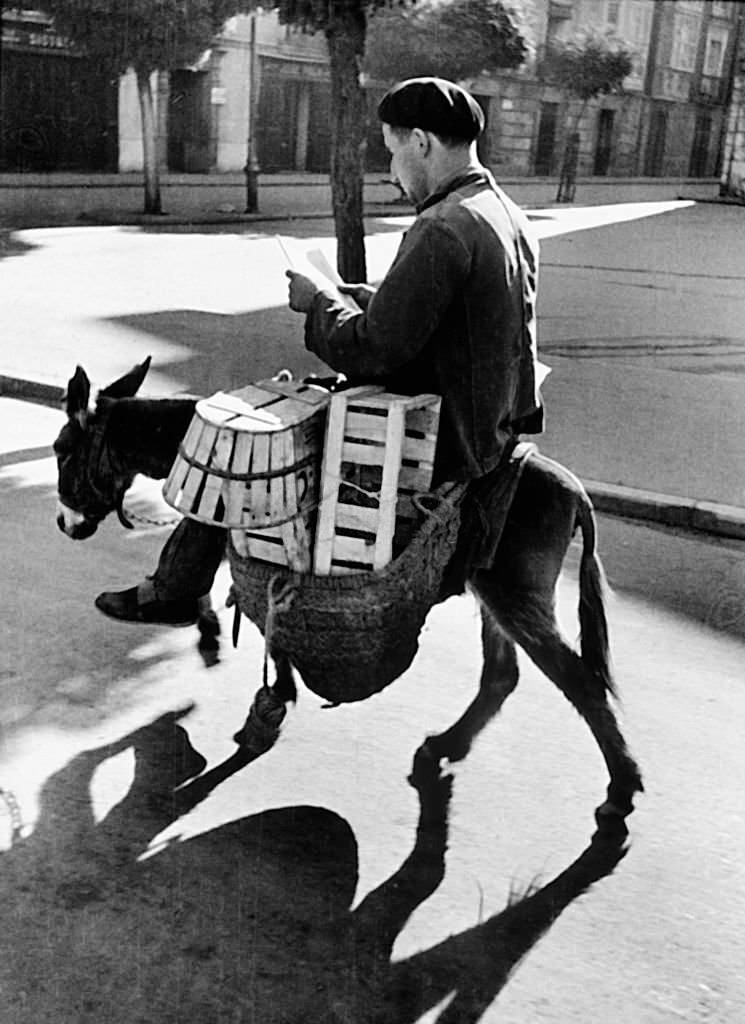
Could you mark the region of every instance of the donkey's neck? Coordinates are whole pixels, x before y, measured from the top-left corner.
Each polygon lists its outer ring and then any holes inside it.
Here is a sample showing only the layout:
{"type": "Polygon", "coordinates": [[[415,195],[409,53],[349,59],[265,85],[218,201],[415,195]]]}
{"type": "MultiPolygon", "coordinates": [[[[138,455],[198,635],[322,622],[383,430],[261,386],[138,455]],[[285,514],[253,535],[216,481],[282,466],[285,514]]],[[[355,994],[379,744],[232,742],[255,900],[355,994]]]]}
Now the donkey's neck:
{"type": "Polygon", "coordinates": [[[193,415],[196,399],[186,398],[148,399],[133,398],[116,400],[112,405],[107,424],[107,441],[112,449],[131,471],[157,479],[166,478],[175,459],[179,444],[186,432],[193,415]]]}

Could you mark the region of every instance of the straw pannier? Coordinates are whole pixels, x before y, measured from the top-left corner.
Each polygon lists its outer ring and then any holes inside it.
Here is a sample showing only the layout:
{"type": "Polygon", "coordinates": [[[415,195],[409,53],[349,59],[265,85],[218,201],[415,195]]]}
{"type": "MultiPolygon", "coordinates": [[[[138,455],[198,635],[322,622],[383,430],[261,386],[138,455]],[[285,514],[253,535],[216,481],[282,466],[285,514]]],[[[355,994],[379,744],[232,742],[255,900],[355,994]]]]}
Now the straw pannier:
{"type": "Polygon", "coordinates": [[[420,630],[431,607],[440,599],[445,569],[454,554],[458,538],[465,484],[448,484],[429,494],[413,498],[421,514],[412,538],[401,554],[380,570],[360,571],[343,575],[319,575],[295,572],[242,556],[231,541],[227,546],[233,581],[233,598],[239,610],[257,625],[264,635],[268,651],[274,655],[285,654],[299,671],[307,687],[334,704],[362,700],[386,687],[407,669],[416,654],[420,630]]]}

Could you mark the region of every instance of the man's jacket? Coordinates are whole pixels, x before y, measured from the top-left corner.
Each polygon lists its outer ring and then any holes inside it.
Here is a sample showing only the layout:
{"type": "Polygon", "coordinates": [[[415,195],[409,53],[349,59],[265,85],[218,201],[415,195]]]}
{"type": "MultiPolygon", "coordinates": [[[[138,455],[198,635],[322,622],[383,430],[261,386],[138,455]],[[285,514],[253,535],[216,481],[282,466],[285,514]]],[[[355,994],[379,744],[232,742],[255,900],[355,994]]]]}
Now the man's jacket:
{"type": "Polygon", "coordinates": [[[500,191],[486,169],[473,169],[452,180],[423,203],[390,268],[364,314],[351,313],[323,291],[317,294],[306,319],[306,346],[332,368],[355,381],[380,382],[389,390],[399,394],[436,393],[443,398],[435,464],[435,484],[447,480],[469,480],[483,476],[497,465],[505,449],[518,432],[539,433],[543,425],[542,408],[536,380],[536,348],[535,335],[538,244],[524,214],[500,191]]]}

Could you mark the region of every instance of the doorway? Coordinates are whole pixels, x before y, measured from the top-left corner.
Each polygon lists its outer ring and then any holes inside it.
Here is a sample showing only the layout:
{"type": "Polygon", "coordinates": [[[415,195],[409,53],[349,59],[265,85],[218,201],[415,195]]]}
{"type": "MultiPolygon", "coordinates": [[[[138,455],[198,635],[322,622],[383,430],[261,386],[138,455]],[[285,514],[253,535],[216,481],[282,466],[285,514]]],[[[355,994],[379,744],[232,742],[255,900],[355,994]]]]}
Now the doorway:
{"type": "Polygon", "coordinates": [[[540,109],[540,115],[534,162],[534,174],[541,176],[549,176],[553,171],[555,143],[559,104],[550,102],[542,102],[540,109]]]}
{"type": "Polygon", "coordinates": [[[661,176],[663,172],[667,127],[667,112],[663,109],[655,109],[652,115],[647,141],[644,171],[645,176],[661,176]]]}
{"type": "Polygon", "coordinates": [[[205,71],[180,70],[171,71],[168,107],[168,139],[167,158],[169,170],[187,173],[207,173],[210,169],[210,144],[211,110],[209,92],[209,74],[205,71]]]}
{"type": "Polygon", "coordinates": [[[705,177],[707,173],[712,121],[711,113],[707,111],[698,113],[696,118],[689,170],[689,177],[705,177]]]}
{"type": "Polygon", "coordinates": [[[615,111],[604,107],[599,113],[597,137],[593,170],[594,176],[603,176],[607,175],[611,163],[613,131],[615,111]]]}

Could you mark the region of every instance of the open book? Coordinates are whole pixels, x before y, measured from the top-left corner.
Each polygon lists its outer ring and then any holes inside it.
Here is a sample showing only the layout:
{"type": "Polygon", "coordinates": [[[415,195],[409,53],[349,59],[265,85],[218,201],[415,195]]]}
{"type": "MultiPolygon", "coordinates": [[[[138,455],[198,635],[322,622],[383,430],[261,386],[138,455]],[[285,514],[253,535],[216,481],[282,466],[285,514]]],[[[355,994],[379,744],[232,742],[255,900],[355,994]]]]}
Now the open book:
{"type": "Polygon", "coordinates": [[[351,296],[339,292],[338,286],[344,283],[336,271],[331,265],[320,248],[305,249],[297,239],[276,235],[277,240],[287,262],[288,268],[296,271],[310,278],[323,290],[332,292],[339,302],[354,312],[361,312],[361,308],[351,296]]]}

